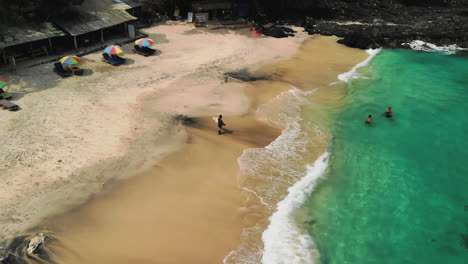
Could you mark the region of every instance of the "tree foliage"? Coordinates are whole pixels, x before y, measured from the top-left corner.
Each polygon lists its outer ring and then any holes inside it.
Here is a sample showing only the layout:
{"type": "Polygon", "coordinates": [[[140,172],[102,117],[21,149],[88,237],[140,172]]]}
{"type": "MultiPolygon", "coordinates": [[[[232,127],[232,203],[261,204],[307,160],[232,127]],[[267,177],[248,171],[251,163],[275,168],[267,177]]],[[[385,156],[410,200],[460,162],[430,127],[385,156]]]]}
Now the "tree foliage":
{"type": "Polygon", "coordinates": [[[26,20],[29,22],[40,22],[47,21],[50,16],[56,15],[61,13],[65,8],[71,4],[75,0],[0,0],[0,19],[2,24],[14,24],[26,20]]]}

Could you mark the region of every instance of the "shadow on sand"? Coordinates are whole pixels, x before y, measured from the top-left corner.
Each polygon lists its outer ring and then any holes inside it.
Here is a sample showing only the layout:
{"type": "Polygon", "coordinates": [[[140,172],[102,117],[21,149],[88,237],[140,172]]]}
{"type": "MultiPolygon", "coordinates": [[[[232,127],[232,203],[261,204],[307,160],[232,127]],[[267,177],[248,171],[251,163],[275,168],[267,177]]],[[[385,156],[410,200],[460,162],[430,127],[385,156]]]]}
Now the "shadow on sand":
{"type": "Polygon", "coordinates": [[[220,131],[219,135],[229,134],[233,134],[235,131],[223,128],[221,132],[220,131]]]}

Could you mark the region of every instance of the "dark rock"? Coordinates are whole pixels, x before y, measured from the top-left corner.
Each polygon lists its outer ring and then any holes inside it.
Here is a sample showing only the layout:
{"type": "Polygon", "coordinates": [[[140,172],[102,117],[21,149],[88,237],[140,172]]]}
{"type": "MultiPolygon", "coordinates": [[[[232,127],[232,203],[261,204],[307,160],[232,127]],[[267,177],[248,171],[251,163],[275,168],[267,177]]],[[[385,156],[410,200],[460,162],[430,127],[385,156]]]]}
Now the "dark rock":
{"type": "MultiPolygon", "coordinates": [[[[259,0],[259,8],[263,14],[261,18],[262,24],[266,24],[272,21],[282,20],[302,26],[311,34],[334,35],[344,38],[339,42],[349,46],[366,49],[378,47],[397,48],[409,48],[401,45],[404,43],[408,43],[414,40],[421,40],[435,44],[439,46],[455,44],[461,47],[468,47],[468,1],[446,0],[430,0],[426,1],[406,0],[315,0],[282,1],[259,0]]],[[[265,31],[265,35],[276,37],[286,37],[289,33],[272,28],[265,31]]]]}
{"type": "Polygon", "coordinates": [[[26,264],[31,262],[27,261],[34,255],[34,258],[42,263],[45,262],[49,263],[53,263],[52,256],[52,252],[48,249],[47,244],[51,244],[59,242],[58,240],[49,235],[42,233],[31,235],[25,235],[16,237],[10,241],[4,241],[5,247],[2,246],[3,250],[1,250],[0,254],[0,264],[26,264]]]}
{"type": "Polygon", "coordinates": [[[1,264],[27,264],[29,263],[25,260],[19,257],[17,257],[9,253],[7,257],[2,259],[1,262],[1,264]]]}
{"type": "Polygon", "coordinates": [[[245,82],[251,82],[263,80],[269,80],[271,79],[267,76],[255,76],[248,71],[244,69],[242,69],[242,70],[230,72],[226,72],[225,75],[226,76],[245,82]]]}
{"type": "Polygon", "coordinates": [[[273,26],[266,28],[262,28],[261,32],[265,35],[277,38],[283,38],[295,35],[292,33],[296,33],[293,30],[287,27],[281,26],[273,26]]]}

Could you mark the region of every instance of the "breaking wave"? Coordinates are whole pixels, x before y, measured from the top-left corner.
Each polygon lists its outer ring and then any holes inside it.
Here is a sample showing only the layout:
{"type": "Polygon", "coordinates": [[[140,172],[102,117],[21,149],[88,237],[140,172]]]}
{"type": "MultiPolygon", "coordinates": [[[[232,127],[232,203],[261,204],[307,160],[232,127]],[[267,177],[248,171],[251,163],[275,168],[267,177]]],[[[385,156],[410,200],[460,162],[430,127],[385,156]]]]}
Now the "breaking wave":
{"type": "Polygon", "coordinates": [[[278,203],[277,210],[270,218],[270,225],[263,233],[264,251],[262,259],[262,264],[314,264],[314,259],[318,259],[318,254],[309,235],[295,224],[292,216],[295,210],[299,208],[306,200],[308,196],[313,190],[316,185],[317,181],[324,173],[328,164],[328,153],[323,153],[312,166],[308,166],[306,176],[288,189],[288,194],[285,199],[278,203]]]}
{"type": "Polygon", "coordinates": [[[367,58],[363,61],[354,66],[350,71],[338,75],[338,79],[344,82],[349,82],[356,79],[364,78],[357,70],[360,68],[367,66],[372,60],[381,50],[382,49],[369,49],[365,51],[369,54],[369,57],[367,58]]]}
{"type": "Polygon", "coordinates": [[[407,45],[411,47],[411,49],[419,51],[432,52],[441,52],[447,54],[454,54],[462,50],[468,50],[467,48],[462,48],[455,44],[446,46],[438,46],[434,44],[426,42],[419,40],[414,40],[413,42],[401,44],[403,45],[407,45]]]}
{"type": "MultiPolygon", "coordinates": [[[[322,177],[327,167],[329,154],[325,153],[318,158],[313,165],[309,165],[321,153],[315,153],[312,159],[311,153],[315,150],[327,148],[329,143],[328,138],[319,127],[308,120],[303,120],[301,112],[305,104],[310,103],[308,96],[312,95],[316,90],[305,92],[291,85],[292,89],[282,93],[257,110],[256,116],[267,122],[283,128],[281,135],[266,147],[249,149],[245,150],[238,160],[240,171],[239,183],[249,201],[243,210],[258,215],[270,216],[269,219],[258,218],[259,220],[247,226],[243,231],[239,248],[227,255],[224,260],[224,264],[312,264],[319,259],[319,253],[314,247],[313,239],[306,232],[296,225],[293,214],[305,201],[316,185],[318,179],[322,177]]],[[[365,67],[382,49],[366,50],[369,55],[364,61],[356,65],[349,71],[338,76],[339,81],[347,82],[364,77],[357,72],[358,68],[365,67]]]]}

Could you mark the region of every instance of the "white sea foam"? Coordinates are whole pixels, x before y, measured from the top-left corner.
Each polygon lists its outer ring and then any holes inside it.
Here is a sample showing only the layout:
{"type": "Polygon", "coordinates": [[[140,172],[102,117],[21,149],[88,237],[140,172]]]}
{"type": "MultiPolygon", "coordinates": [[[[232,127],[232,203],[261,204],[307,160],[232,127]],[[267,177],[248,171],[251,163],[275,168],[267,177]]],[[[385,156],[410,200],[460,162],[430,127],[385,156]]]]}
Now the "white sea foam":
{"type": "MultiPolygon", "coordinates": [[[[338,79],[344,82],[349,82],[356,79],[364,78],[357,70],[360,68],[367,66],[372,60],[381,50],[382,49],[369,49],[365,51],[370,55],[365,60],[361,62],[356,65],[349,71],[338,75],[338,79]]],[[[333,84],[337,83],[335,82],[336,83],[331,83],[333,84]]]]}
{"type": "Polygon", "coordinates": [[[254,191],[245,187],[242,187],[242,189],[246,190],[248,192],[252,193],[258,198],[261,203],[262,204],[266,206],[271,206],[270,204],[266,203],[262,197],[260,196],[254,191]]]}
{"type": "Polygon", "coordinates": [[[302,106],[305,101],[305,92],[295,88],[279,94],[267,104],[263,105],[258,109],[256,114],[260,119],[284,128],[280,136],[264,148],[255,148],[244,150],[243,154],[237,159],[240,167],[241,175],[254,180],[264,182],[266,187],[259,185],[255,186],[256,196],[262,198],[260,202],[275,205],[278,197],[277,189],[282,189],[282,185],[290,186],[300,179],[299,171],[303,168],[295,168],[293,163],[290,162],[301,158],[301,154],[307,151],[308,142],[310,137],[307,133],[301,129],[302,120],[299,114],[302,106]],[[290,182],[285,182],[289,175],[297,177],[290,182]]]}
{"type": "MultiPolygon", "coordinates": [[[[322,137],[317,126],[303,120],[300,114],[303,106],[307,101],[307,96],[315,91],[309,91],[305,92],[292,86],[293,88],[278,95],[267,104],[263,105],[257,109],[256,117],[283,128],[281,135],[264,148],[254,148],[245,150],[238,160],[240,168],[241,180],[240,184],[243,189],[257,197],[260,206],[269,211],[276,210],[276,205],[287,195],[286,190],[300,180],[305,175],[306,167],[298,163],[309,150],[317,144],[328,144],[324,142],[319,142],[322,137]]],[[[268,227],[266,222],[259,222],[254,225],[243,229],[240,247],[224,258],[224,264],[259,264],[263,254],[263,243],[260,243],[263,231],[268,227]]]]}
{"type": "MultiPolygon", "coordinates": [[[[265,264],[302,264],[313,263],[313,258],[318,259],[319,253],[314,248],[312,239],[295,225],[292,216],[293,212],[303,204],[308,196],[314,189],[317,179],[322,176],[327,166],[328,153],[323,154],[311,167],[300,162],[306,154],[316,147],[322,147],[328,144],[322,133],[321,129],[311,122],[304,122],[301,116],[302,107],[308,102],[307,97],[316,91],[302,91],[292,85],[292,89],[278,95],[268,103],[261,106],[257,111],[256,116],[268,122],[284,128],[281,135],[267,146],[263,148],[246,149],[238,159],[242,181],[240,183],[244,190],[254,194],[259,200],[260,204],[271,210],[273,205],[277,205],[276,210],[272,215],[268,227],[261,223],[243,229],[240,247],[224,258],[224,264],[258,264],[261,260],[265,264]],[[258,243],[259,239],[263,240],[263,245],[258,243]],[[285,193],[286,189],[290,193],[285,193]]],[[[340,80],[344,82],[363,77],[358,74],[357,69],[366,66],[381,50],[367,50],[370,56],[347,73],[340,75],[340,80]]]]}
{"type": "Polygon", "coordinates": [[[438,46],[434,44],[426,42],[419,40],[415,40],[409,43],[404,43],[401,45],[409,45],[413,50],[429,52],[441,52],[447,54],[454,54],[461,50],[468,50],[467,48],[462,48],[455,44],[446,46],[438,46]]]}
{"type": "Polygon", "coordinates": [[[270,218],[270,225],[264,232],[262,237],[264,244],[264,251],[262,259],[263,264],[310,264],[314,263],[314,257],[318,255],[315,251],[312,239],[307,233],[296,226],[292,217],[293,212],[303,204],[316,185],[317,181],[324,173],[327,167],[328,161],[328,153],[323,153],[313,165],[307,168],[307,175],[287,190],[288,194],[285,199],[278,203],[277,210],[270,218]]]}

